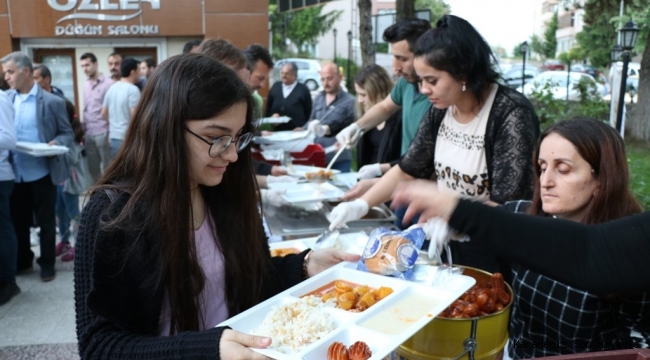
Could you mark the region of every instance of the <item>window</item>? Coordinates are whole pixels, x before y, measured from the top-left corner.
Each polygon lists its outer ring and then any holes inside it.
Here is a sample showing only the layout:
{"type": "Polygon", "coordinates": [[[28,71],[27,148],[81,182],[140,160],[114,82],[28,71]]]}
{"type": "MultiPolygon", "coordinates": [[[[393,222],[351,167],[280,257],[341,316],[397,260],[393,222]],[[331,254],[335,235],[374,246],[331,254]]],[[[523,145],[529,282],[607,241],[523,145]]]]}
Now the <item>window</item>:
{"type": "MultiPolygon", "coordinates": [[[[75,90],[77,89],[76,82],[76,62],[74,49],[34,49],[34,58],[35,62],[47,66],[51,73],[51,86],[55,86],[63,91],[66,98],[78,107],[78,96],[75,90]]],[[[79,110],[77,107],[77,114],[79,110]]]]}

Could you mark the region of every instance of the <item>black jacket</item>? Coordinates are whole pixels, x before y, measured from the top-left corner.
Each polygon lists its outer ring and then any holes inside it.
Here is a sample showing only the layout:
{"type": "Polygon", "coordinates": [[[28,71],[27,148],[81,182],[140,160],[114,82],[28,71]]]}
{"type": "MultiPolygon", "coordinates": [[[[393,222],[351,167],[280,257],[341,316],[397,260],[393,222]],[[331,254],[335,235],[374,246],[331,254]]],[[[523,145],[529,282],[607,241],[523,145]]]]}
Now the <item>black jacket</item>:
{"type": "Polygon", "coordinates": [[[379,163],[390,163],[392,167],[399,161],[401,153],[402,125],[402,111],[400,110],[394,114],[386,121],[380,146],[378,150],[378,154],[376,158],[371,157],[374,152],[372,143],[367,140],[371,130],[365,134],[359,141],[357,148],[357,163],[359,168],[365,165],[379,163]]]}
{"type": "Polygon", "coordinates": [[[279,125],[274,128],[275,131],[292,130],[297,127],[302,127],[308,120],[312,110],[312,98],[309,90],[304,84],[297,82],[295,87],[291,92],[287,98],[284,98],[282,88],[282,82],[278,81],[271,88],[268,93],[265,116],[269,117],[276,113],[282,116],[287,116],[291,118],[289,122],[279,125]]]}
{"type": "MultiPolygon", "coordinates": [[[[144,245],[133,250],[125,261],[123,250],[133,242],[135,234],[123,231],[106,231],[100,222],[115,217],[127,203],[129,194],[121,194],[112,204],[105,192],[100,192],[91,196],[82,213],[79,229],[74,270],[75,305],[80,359],[219,359],[219,341],[224,328],[219,327],[197,332],[186,332],[166,337],[157,337],[158,323],[161,311],[164,291],[162,287],[145,286],[143,281],[150,273],[150,266],[157,261],[146,248],[146,241],[139,241],[144,245]]],[[[306,251],[301,254],[269,259],[273,267],[267,270],[282,275],[274,277],[277,281],[266,283],[263,292],[267,298],[302,281],[302,264],[306,251]]],[[[155,240],[155,231],[142,230],[145,234],[155,240]]]]}

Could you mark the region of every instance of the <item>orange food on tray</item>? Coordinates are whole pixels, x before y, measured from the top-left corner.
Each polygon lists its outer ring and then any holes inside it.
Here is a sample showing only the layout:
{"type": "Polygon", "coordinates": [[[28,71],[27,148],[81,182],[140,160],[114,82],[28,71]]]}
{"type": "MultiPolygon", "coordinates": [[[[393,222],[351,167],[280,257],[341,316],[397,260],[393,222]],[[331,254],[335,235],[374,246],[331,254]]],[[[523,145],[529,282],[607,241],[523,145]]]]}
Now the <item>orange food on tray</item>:
{"type": "Polygon", "coordinates": [[[316,178],[321,179],[328,179],[332,177],[333,173],[331,170],[327,170],[321,169],[315,172],[307,172],[305,175],[306,179],[312,179],[316,178]]]}
{"type": "Polygon", "coordinates": [[[300,253],[300,250],[296,248],[280,248],[276,249],[272,249],[271,252],[271,256],[274,257],[278,256],[282,257],[289,254],[295,254],[300,253]]]}
{"type": "Polygon", "coordinates": [[[365,285],[358,285],[342,280],[336,280],[316,290],[304,295],[305,296],[311,295],[320,297],[324,302],[334,297],[337,302],[337,307],[341,309],[353,312],[361,312],[365,310],[392,293],[394,291],[389,287],[381,287],[378,289],[373,289],[365,285]]]}

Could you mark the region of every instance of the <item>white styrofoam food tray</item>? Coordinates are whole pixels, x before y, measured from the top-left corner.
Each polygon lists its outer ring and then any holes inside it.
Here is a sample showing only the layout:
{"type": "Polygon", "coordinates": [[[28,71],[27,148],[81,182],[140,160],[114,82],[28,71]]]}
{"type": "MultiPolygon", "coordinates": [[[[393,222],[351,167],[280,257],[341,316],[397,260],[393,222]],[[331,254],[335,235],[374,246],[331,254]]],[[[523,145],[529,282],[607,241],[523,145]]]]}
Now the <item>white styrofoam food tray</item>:
{"type": "Polygon", "coordinates": [[[280,124],[289,122],[292,118],[285,116],[282,116],[278,117],[267,117],[259,119],[259,124],[280,124]]]}
{"type": "Polygon", "coordinates": [[[308,360],[321,360],[327,358],[327,350],[332,343],[338,341],[349,347],[356,341],[364,341],[373,353],[369,360],[381,360],[427,324],[476,282],[473,278],[461,275],[446,283],[444,287],[433,288],[398,279],[355,270],[347,267],[351,263],[341,263],[313,277],[234,317],[223,322],[218,326],[229,326],[234,330],[249,334],[259,327],[269,312],[275,307],[298,301],[300,297],[337,280],[341,280],[377,289],[383,286],[392,288],[394,292],[363,312],[355,313],[335,308],[324,309],[334,319],[335,329],[315,342],[303,346],[292,353],[281,353],[273,347],[253,350],[273,359],[308,360]]]}
{"type": "Polygon", "coordinates": [[[256,137],[256,142],[261,143],[268,143],[283,142],[301,139],[304,138],[308,135],[308,130],[302,131],[279,131],[267,136],[256,137]]]}
{"type": "MultiPolygon", "coordinates": [[[[329,244],[329,246],[324,246],[321,248],[327,248],[331,247],[350,253],[361,255],[368,240],[368,235],[363,231],[357,231],[355,232],[339,234],[334,244],[329,244]]],[[[270,250],[283,249],[295,249],[302,251],[309,248],[313,249],[316,243],[317,237],[310,237],[310,238],[282,241],[269,244],[270,250]]]]}
{"type": "Polygon", "coordinates": [[[36,157],[51,156],[59,155],[67,153],[69,150],[69,148],[65,146],[55,145],[48,145],[47,143],[43,143],[25,142],[20,141],[16,143],[16,151],[28,154],[36,157]]]}
{"type": "Polygon", "coordinates": [[[314,202],[329,200],[335,200],[344,195],[343,191],[337,187],[328,183],[314,184],[316,183],[306,183],[304,184],[294,184],[293,189],[287,191],[283,194],[281,194],[282,198],[289,203],[293,204],[297,203],[314,202]]]}
{"type": "MultiPolygon", "coordinates": [[[[293,165],[287,168],[288,175],[300,177],[305,177],[307,173],[312,173],[316,172],[320,170],[325,170],[325,168],[313,166],[303,165],[293,165]]],[[[329,169],[334,174],[338,174],[342,171],[335,169],[329,169]]]]}

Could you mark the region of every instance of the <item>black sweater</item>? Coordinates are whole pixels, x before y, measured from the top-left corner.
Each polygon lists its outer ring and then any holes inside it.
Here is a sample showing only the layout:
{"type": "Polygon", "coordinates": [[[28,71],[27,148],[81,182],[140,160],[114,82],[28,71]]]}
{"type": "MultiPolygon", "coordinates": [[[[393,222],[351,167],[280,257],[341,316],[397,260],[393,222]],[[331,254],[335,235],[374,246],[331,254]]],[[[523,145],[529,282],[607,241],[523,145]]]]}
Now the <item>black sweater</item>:
{"type": "Polygon", "coordinates": [[[612,293],[636,293],[650,290],[650,211],[598,225],[586,225],[570,221],[531,216],[524,216],[466,200],[461,200],[449,220],[450,227],[469,235],[472,240],[485,241],[498,253],[537,272],[557,280],[590,292],[601,294],[612,293]]]}
{"type": "Polygon", "coordinates": [[[374,128],[365,133],[359,141],[357,148],[357,163],[359,168],[365,165],[380,163],[389,163],[393,166],[399,162],[401,151],[402,125],[402,111],[400,110],[387,119],[384,127],[380,145],[377,151],[377,157],[373,158],[374,149],[372,144],[369,140],[370,132],[376,130],[374,128]]]}
{"type": "MultiPolygon", "coordinates": [[[[121,194],[112,205],[106,193],[92,195],[84,209],[80,221],[74,270],[74,280],[77,335],[81,359],[219,359],[219,345],[223,327],[213,328],[198,332],[187,332],[167,337],[157,337],[158,320],[161,312],[164,289],[144,286],[142,280],[151,272],[146,264],[151,262],[150,253],[145,249],[137,249],[126,264],[119,258],[124,248],[134,240],[133,234],[122,232],[107,233],[101,226],[100,218],[105,220],[118,214],[128,200],[129,195],[121,194]]],[[[273,267],[270,271],[276,274],[274,283],[267,283],[263,292],[267,298],[302,281],[302,263],[307,252],[297,255],[269,259],[273,267]]]]}
{"type": "Polygon", "coordinates": [[[306,123],[310,116],[312,109],[312,99],[309,90],[304,84],[297,82],[294,88],[286,99],[283,94],[282,82],[278,81],[270,88],[268,95],[265,116],[271,116],[276,113],[282,116],[287,116],[291,118],[289,122],[279,125],[274,128],[275,131],[292,130],[298,127],[302,127],[306,123]]]}

